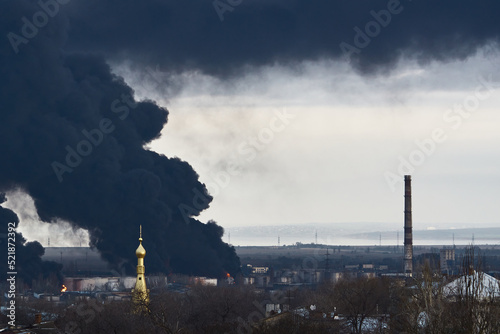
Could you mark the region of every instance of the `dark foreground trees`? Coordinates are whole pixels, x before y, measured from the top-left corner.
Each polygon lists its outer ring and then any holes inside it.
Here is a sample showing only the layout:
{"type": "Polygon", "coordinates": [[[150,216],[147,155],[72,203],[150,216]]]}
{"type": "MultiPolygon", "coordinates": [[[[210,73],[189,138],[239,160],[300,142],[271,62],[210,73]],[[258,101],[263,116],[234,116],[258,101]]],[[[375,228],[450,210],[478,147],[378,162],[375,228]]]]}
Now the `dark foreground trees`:
{"type": "Polygon", "coordinates": [[[481,271],[481,257],[474,248],[470,246],[467,250],[463,259],[462,272],[458,277],[447,278],[432,270],[430,266],[424,266],[421,271],[409,286],[402,288],[398,294],[396,311],[392,318],[391,328],[396,333],[434,334],[448,333],[487,334],[499,333],[500,325],[500,286],[497,280],[481,271]]]}
{"type": "Polygon", "coordinates": [[[345,278],[340,280],[335,284],[325,284],[319,288],[310,300],[310,303],[316,303],[317,309],[326,314],[330,314],[334,312],[341,315],[342,319],[341,324],[345,332],[352,333],[362,333],[366,331],[368,320],[375,319],[379,319],[389,312],[391,301],[391,287],[394,281],[384,278],[378,278],[358,277],[356,278],[345,278]]]}
{"type": "MultiPolygon", "coordinates": [[[[67,308],[63,315],[57,321],[58,326],[66,331],[66,333],[79,334],[117,333],[124,334],[132,333],[136,334],[177,333],[237,333],[239,329],[252,328],[248,322],[248,315],[258,309],[264,296],[256,294],[253,288],[199,286],[195,286],[187,293],[180,293],[165,291],[151,296],[150,303],[142,305],[134,305],[131,301],[99,302],[94,299],[80,301],[67,308]]],[[[239,332],[246,333],[249,331],[239,330],[239,332]]]]}

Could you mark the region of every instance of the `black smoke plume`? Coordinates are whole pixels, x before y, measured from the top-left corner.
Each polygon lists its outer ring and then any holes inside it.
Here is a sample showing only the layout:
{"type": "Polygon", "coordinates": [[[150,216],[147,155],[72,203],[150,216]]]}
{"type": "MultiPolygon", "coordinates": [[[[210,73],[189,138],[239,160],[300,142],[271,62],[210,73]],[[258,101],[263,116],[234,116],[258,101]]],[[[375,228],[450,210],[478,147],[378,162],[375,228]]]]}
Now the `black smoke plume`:
{"type": "Polygon", "coordinates": [[[216,76],[237,75],[249,66],[271,65],[277,63],[293,66],[298,62],[326,58],[342,60],[348,58],[351,65],[362,72],[369,73],[390,70],[401,57],[410,58],[423,62],[463,59],[475,53],[478,48],[489,43],[498,43],[500,30],[495,13],[500,12],[500,2],[492,0],[479,1],[385,0],[357,1],[341,0],[337,1],[315,0],[272,0],[146,1],[93,0],[83,1],[74,0],[67,6],[71,17],[69,47],[78,50],[91,50],[104,53],[108,59],[121,60],[133,60],[135,64],[159,66],[166,72],[180,72],[188,70],[199,70],[216,76]],[[346,44],[356,48],[355,53],[343,52],[350,49],[346,44]],[[362,32],[358,37],[357,27],[362,32]]]}
{"type": "Polygon", "coordinates": [[[63,13],[48,18],[46,25],[41,25],[43,17],[39,17],[37,34],[23,34],[23,17],[33,20],[41,9],[38,3],[31,1],[2,1],[0,11],[2,36],[9,36],[10,31],[18,35],[1,39],[0,90],[0,190],[5,191],[20,188],[32,196],[39,215],[47,223],[61,218],[90,231],[91,244],[99,249],[104,258],[117,267],[132,273],[135,265],[134,251],[138,244],[139,224],[143,225],[144,244],[148,252],[146,263],[149,272],[177,272],[200,275],[218,276],[239,271],[239,260],[233,248],[222,242],[222,228],[212,222],[204,224],[192,218],[208,207],[212,199],[190,165],[176,158],[169,158],[146,149],[145,144],[158,137],[167,120],[168,111],[151,101],[135,102],[133,90],[114,74],[101,56],[84,53],[68,52],[64,50],[68,18],[63,13]],[[12,46],[24,37],[17,51],[12,46]]]}

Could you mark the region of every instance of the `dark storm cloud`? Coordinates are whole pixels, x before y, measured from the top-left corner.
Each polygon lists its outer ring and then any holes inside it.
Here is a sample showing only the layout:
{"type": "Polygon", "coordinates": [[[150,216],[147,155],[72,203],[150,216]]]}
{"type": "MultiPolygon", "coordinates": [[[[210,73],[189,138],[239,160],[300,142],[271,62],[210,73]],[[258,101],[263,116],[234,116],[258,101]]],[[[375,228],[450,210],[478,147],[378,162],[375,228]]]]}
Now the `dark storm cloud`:
{"type": "Polygon", "coordinates": [[[104,52],[109,59],[133,59],[136,64],[158,65],[165,71],[180,71],[188,69],[199,69],[214,75],[237,74],[241,66],[270,64],[277,62],[287,64],[324,57],[341,59],[351,50],[346,43],[356,49],[350,58],[352,65],[363,71],[370,72],[388,68],[402,55],[416,58],[423,62],[435,60],[461,59],[474,53],[478,47],[492,41],[497,41],[500,30],[496,16],[500,9],[500,4],[495,1],[413,1],[407,0],[353,1],[296,0],[144,1],[104,1],[100,0],[80,1],[73,0],[69,7],[72,16],[69,45],[74,49],[104,52]]]}
{"type": "MultiPolygon", "coordinates": [[[[17,53],[12,48],[12,39],[1,39],[0,86],[0,189],[5,192],[19,187],[32,196],[41,219],[50,222],[60,218],[89,231],[92,245],[97,247],[103,256],[115,266],[133,272],[134,266],[133,254],[138,244],[138,226],[143,224],[144,244],[148,252],[147,264],[149,272],[170,271],[217,276],[227,271],[234,273],[239,270],[239,261],[233,249],[221,241],[222,229],[214,223],[204,224],[192,218],[208,207],[212,197],[204,195],[204,201],[194,204],[196,194],[206,194],[205,186],[198,181],[198,176],[188,163],[147,150],[143,146],[158,136],[167,121],[168,111],[151,101],[135,102],[132,89],[112,73],[102,57],[90,54],[63,51],[68,18],[61,13],[52,17],[47,16],[47,23],[39,18],[37,32],[20,45],[17,53]],[[178,208],[182,204],[190,208],[187,214],[178,208]]],[[[40,11],[40,7],[31,1],[2,2],[0,27],[5,36],[10,32],[23,32],[24,15],[31,21],[31,13],[40,11]]]]}

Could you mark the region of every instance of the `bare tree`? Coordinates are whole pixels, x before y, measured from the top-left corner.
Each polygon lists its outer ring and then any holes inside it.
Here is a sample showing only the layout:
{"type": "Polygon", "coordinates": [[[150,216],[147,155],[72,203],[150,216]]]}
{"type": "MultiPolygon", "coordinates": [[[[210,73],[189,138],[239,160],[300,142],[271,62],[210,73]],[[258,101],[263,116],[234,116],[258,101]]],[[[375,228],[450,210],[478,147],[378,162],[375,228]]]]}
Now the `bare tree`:
{"type": "Polygon", "coordinates": [[[259,305],[253,290],[245,287],[228,286],[222,287],[206,286],[196,285],[187,295],[190,307],[190,317],[189,322],[191,327],[196,331],[218,333],[230,332],[238,323],[238,318],[246,319],[251,312],[255,310],[254,304],[259,305]]]}
{"type": "Polygon", "coordinates": [[[497,333],[500,325],[500,307],[498,291],[500,291],[498,281],[486,274],[481,270],[482,266],[482,259],[480,251],[474,245],[466,248],[462,264],[462,276],[450,284],[450,295],[453,296],[452,306],[457,320],[453,329],[457,333],[472,333],[476,334],[497,333]]]}
{"type": "Polygon", "coordinates": [[[164,333],[173,334],[182,333],[186,331],[187,324],[189,320],[191,308],[186,297],[178,293],[169,292],[165,290],[151,298],[151,301],[146,305],[147,309],[147,316],[151,321],[153,325],[163,330],[164,333]]]}
{"type": "Polygon", "coordinates": [[[366,324],[365,322],[368,317],[374,316],[378,313],[387,311],[390,302],[389,295],[389,281],[378,278],[370,278],[362,277],[354,279],[343,279],[336,283],[333,288],[332,297],[340,314],[345,318],[348,329],[355,333],[362,333],[366,324]]]}
{"type": "Polygon", "coordinates": [[[119,301],[104,303],[98,301],[94,299],[80,301],[69,307],[64,315],[57,321],[57,325],[67,333],[80,334],[130,334],[134,333],[141,334],[159,334],[165,332],[153,325],[151,321],[143,314],[136,314],[130,301],[119,301]]]}
{"type": "Polygon", "coordinates": [[[441,275],[437,272],[433,271],[429,264],[425,263],[416,277],[411,283],[401,290],[399,309],[400,313],[395,316],[395,327],[403,330],[408,333],[427,333],[431,334],[446,333],[446,328],[448,327],[449,319],[448,309],[443,292],[443,280],[441,275]]]}

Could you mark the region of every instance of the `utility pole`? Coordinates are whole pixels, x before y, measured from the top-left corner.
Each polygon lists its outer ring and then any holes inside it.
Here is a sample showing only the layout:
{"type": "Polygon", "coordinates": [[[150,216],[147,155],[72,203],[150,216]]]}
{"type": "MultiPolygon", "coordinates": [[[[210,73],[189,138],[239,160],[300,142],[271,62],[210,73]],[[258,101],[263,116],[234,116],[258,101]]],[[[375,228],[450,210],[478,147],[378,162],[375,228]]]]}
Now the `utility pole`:
{"type": "Polygon", "coordinates": [[[328,247],[325,255],[326,259],[325,264],[325,280],[327,280],[328,281],[330,277],[329,276],[329,250],[328,247]]]}
{"type": "Polygon", "coordinates": [[[399,231],[397,231],[397,240],[396,253],[399,253],[399,231]]]}

